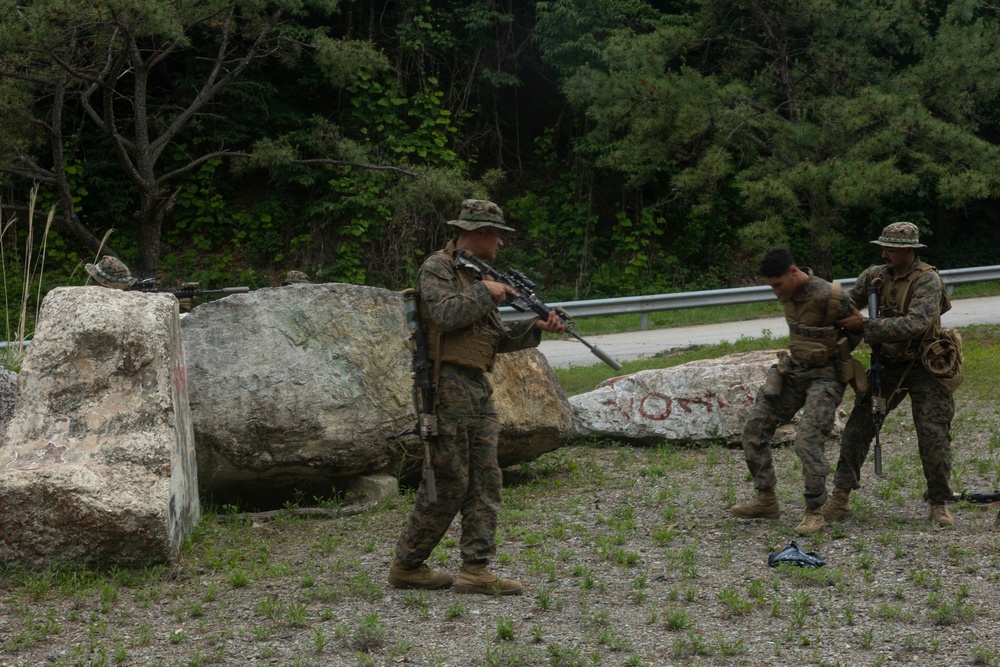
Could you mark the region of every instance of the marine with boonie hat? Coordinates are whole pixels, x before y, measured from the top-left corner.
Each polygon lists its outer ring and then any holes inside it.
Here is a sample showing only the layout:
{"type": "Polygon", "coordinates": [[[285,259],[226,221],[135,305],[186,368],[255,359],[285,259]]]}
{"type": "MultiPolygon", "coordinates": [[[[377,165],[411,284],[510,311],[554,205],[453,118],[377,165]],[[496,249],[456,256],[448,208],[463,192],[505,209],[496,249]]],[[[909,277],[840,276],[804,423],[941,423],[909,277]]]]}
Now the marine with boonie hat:
{"type": "Polygon", "coordinates": [[[876,240],[871,241],[871,243],[885,247],[908,248],[926,248],[927,246],[919,242],[919,231],[915,223],[904,221],[891,223],[884,228],[880,237],[876,240]]]}
{"type": "Polygon", "coordinates": [[[133,286],[137,279],[132,276],[128,267],[119,259],[105,254],[97,264],[86,263],[84,268],[98,286],[126,290],[133,286]]]}
{"type": "MultiPolygon", "coordinates": [[[[880,345],[883,369],[881,379],[888,414],[909,394],[921,462],[927,485],[924,497],[929,505],[929,521],[939,526],[950,526],[955,522],[945,504],[953,498],[949,484],[952,461],[950,427],[955,411],[952,387],[930,373],[921,353],[924,344],[941,338],[941,315],[951,307],[944,284],[935,267],[920,260],[915,250],[928,247],[920,242],[918,226],[911,222],[899,221],[885,226],[879,238],[870,242],[881,247],[884,264],[871,267],[862,272],[849,294],[852,302],[852,315],[836,323],[852,333],[863,333],[868,345],[880,345]],[[878,317],[861,318],[860,309],[868,307],[869,291],[878,293],[878,317]]],[[[870,392],[858,397],[842,434],[832,497],[822,510],[827,522],[851,517],[850,492],[860,487],[861,472],[876,429],[872,416],[872,398],[870,392]]]]}
{"type": "Polygon", "coordinates": [[[487,200],[465,199],[462,204],[458,220],[451,220],[446,223],[470,231],[485,227],[494,227],[507,231],[516,231],[506,224],[502,209],[496,204],[487,200]]]}
{"type": "Polygon", "coordinates": [[[430,455],[437,478],[435,503],[429,500],[424,481],[419,487],[413,510],[397,541],[394,560],[389,568],[388,582],[396,588],[442,589],[455,585],[455,592],[494,595],[515,595],[523,592],[523,586],[516,580],[502,578],[487,568],[496,551],[496,533],[501,500],[502,479],[496,452],[500,426],[487,373],[492,368],[495,355],[538,346],[541,330],[560,332],[564,327],[554,312],[547,322],[537,318],[505,326],[496,306],[514,291],[499,281],[485,280],[474,266],[458,258],[459,250],[468,250],[485,261],[491,261],[503,244],[498,234],[486,228],[513,232],[499,206],[489,200],[465,199],[458,217],[445,223],[459,229],[458,238],[427,258],[419,271],[416,293],[420,327],[426,337],[428,358],[434,369],[431,377],[438,431],[432,442],[430,455]],[[459,547],[462,564],[456,581],[447,571],[432,569],[425,563],[460,511],[462,515],[459,547]]]}

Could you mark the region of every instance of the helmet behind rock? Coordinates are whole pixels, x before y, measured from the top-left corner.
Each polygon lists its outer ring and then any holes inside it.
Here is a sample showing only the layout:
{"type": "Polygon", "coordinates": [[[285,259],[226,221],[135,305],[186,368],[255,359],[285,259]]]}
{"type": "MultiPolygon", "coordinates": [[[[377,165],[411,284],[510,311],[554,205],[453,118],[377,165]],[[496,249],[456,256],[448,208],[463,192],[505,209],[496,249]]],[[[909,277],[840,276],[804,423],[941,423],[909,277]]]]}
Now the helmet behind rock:
{"type": "Polygon", "coordinates": [[[870,242],[874,244],[886,247],[909,248],[925,248],[927,246],[919,242],[919,234],[917,226],[910,222],[896,222],[888,225],[884,228],[881,235],[878,240],[870,242]]]}
{"type": "Polygon", "coordinates": [[[514,229],[506,225],[502,209],[494,203],[486,200],[468,199],[463,201],[461,211],[458,220],[451,220],[446,223],[469,231],[485,227],[493,227],[508,231],[515,231],[514,229]]]}
{"type": "Polygon", "coordinates": [[[311,282],[307,274],[301,271],[293,270],[287,273],[282,285],[283,286],[299,283],[309,283],[311,282]]]}
{"type": "Polygon", "coordinates": [[[131,276],[129,268],[118,259],[109,255],[104,255],[97,264],[85,264],[85,269],[97,284],[106,287],[120,289],[128,289],[136,282],[136,278],[131,276]]]}

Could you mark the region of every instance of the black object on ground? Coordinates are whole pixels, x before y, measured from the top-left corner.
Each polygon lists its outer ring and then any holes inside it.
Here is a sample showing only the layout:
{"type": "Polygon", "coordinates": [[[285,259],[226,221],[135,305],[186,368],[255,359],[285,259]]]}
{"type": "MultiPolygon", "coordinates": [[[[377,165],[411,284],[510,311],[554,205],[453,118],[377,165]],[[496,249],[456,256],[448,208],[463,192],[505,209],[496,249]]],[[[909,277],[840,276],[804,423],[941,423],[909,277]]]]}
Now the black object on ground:
{"type": "Polygon", "coordinates": [[[827,563],[824,559],[814,552],[804,552],[796,542],[792,541],[789,546],[778,552],[773,553],[768,556],[768,566],[775,567],[783,563],[804,567],[821,567],[827,563]]]}

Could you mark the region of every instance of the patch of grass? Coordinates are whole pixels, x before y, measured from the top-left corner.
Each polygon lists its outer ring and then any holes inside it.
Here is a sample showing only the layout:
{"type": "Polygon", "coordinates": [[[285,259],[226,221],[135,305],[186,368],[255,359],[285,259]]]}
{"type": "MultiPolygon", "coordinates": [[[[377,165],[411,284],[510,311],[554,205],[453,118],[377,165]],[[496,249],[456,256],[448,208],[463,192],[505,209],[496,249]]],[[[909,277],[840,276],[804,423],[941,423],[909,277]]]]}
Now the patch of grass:
{"type": "Polygon", "coordinates": [[[663,614],[663,624],[670,630],[685,630],[694,626],[695,619],[694,615],[682,608],[672,607],[665,610],[663,614]]]}
{"type": "Polygon", "coordinates": [[[502,616],[496,619],[496,633],[498,641],[513,641],[515,637],[515,621],[511,618],[502,616]]]}
{"type": "Polygon", "coordinates": [[[355,649],[361,652],[370,653],[376,650],[381,649],[385,642],[387,630],[380,620],[377,614],[366,614],[360,618],[357,626],[352,635],[352,643],[355,649]]]}

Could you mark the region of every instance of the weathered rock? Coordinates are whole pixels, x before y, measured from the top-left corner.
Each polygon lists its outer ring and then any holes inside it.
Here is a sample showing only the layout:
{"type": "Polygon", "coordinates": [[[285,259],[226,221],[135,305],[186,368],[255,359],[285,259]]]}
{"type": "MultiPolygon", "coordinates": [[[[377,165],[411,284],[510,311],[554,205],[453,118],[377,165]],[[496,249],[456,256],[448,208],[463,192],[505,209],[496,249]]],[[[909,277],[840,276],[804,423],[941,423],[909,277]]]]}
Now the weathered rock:
{"type": "Polygon", "coordinates": [[[399,485],[396,477],[386,473],[376,473],[371,475],[363,475],[353,478],[348,485],[348,497],[354,502],[379,502],[387,498],[399,495],[399,485]]]}
{"type": "Polygon", "coordinates": [[[415,420],[412,402],[409,356],[402,298],[395,291],[345,284],[298,284],[277,288],[266,288],[197,306],[182,322],[189,371],[190,395],[202,489],[216,500],[249,499],[268,504],[265,495],[276,498],[294,489],[314,495],[328,495],[334,483],[358,475],[383,470],[401,455],[401,444],[386,437],[411,428],[415,420]]]}
{"type": "MultiPolygon", "coordinates": [[[[345,284],[298,284],[284,287],[263,289],[198,306],[182,322],[189,369],[190,391],[202,489],[218,501],[282,496],[293,488],[312,494],[323,494],[347,484],[352,477],[385,470],[398,464],[406,449],[419,457],[419,442],[412,437],[389,441],[388,437],[413,428],[416,418],[412,401],[411,363],[403,300],[396,291],[345,284]]],[[[521,463],[566,441],[572,429],[571,411],[548,364],[538,351],[502,355],[492,381],[502,414],[501,459],[521,463]]]]}
{"type": "MultiPolygon", "coordinates": [[[[717,359],[693,361],[676,367],[644,371],[608,380],[593,391],[571,397],[576,434],[580,437],[599,436],[644,443],[667,442],[685,444],[720,442],[739,443],[742,428],[768,369],[775,361],[775,350],[731,354],[717,359]]],[[[774,444],[794,440],[794,427],[787,425],[779,428],[773,440],[774,444]]],[[[842,428],[843,414],[839,414],[835,434],[842,428]]]]}
{"type": "Polygon", "coordinates": [[[33,342],[27,349],[19,379],[19,398],[0,455],[0,561],[39,566],[59,562],[139,565],[172,560],[199,517],[193,435],[187,399],[184,359],[176,302],[170,295],[133,293],[94,287],[55,288],[45,297],[33,342]]]}
{"type": "Polygon", "coordinates": [[[17,386],[17,374],[5,368],[0,368],[0,447],[3,444],[8,425],[13,413],[16,398],[17,386]]]}
{"type": "Polygon", "coordinates": [[[554,450],[566,443],[573,436],[573,415],[571,407],[556,376],[544,355],[537,348],[497,355],[491,379],[494,389],[494,402],[499,416],[501,431],[498,447],[498,460],[501,467],[509,466],[532,461],[540,455],[554,450]]]}

